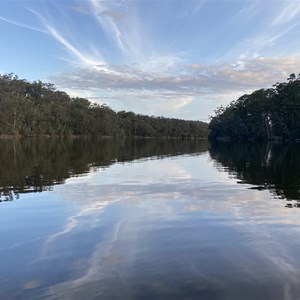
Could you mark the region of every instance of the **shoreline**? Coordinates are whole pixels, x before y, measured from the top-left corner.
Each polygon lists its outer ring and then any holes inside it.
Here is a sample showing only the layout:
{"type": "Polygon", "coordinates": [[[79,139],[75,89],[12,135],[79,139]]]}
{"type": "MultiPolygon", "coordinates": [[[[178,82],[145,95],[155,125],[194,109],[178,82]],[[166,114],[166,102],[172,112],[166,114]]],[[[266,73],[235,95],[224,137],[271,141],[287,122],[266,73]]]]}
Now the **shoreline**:
{"type": "Polygon", "coordinates": [[[180,140],[208,140],[208,138],[206,137],[179,137],[153,136],[155,137],[147,136],[124,136],[120,137],[116,136],[110,136],[90,135],[49,135],[45,134],[37,135],[26,135],[0,134],[0,140],[8,139],[35,138],[91,138],[112,139],[122,139],[126,138],[141,139],[159,139],[180,140]]]}

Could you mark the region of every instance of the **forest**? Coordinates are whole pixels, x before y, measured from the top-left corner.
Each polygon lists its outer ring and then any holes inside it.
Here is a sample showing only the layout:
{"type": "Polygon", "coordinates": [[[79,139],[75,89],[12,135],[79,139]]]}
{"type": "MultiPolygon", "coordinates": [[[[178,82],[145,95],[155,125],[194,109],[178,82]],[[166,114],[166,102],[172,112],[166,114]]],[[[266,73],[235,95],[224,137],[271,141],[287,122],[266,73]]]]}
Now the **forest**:
{"type": "Polygon", "coordinates": [[[247,94],[232,102],[226,107],[221,106],[215,112],[215,116],[212,117],[209,126],[209,136],[211,139],[238,140],[285,140],[300,141],[300,73],[297,77],[294,73],[289,76],[287,82],[274,84],[272,88],[258,90],[249,95],[247,94]]]}
{"type": "Polygon", "coordinates": [[[172,118],[157,117],[142,115],[124,111],[116,112],[107,106],[94,103],[84,98],[73,98],[63,91],[58,91],[53,84],[37,81],[29,82],[11,73],[0,75],[0,135],[29,136],[40,136],[44,135],[57,136],[66,136],[70,135],[87,136],[116,137],[152,137],[175,138],[207,138],[208,132],[208,124],[200,121],[190,121],[172,118]]]}

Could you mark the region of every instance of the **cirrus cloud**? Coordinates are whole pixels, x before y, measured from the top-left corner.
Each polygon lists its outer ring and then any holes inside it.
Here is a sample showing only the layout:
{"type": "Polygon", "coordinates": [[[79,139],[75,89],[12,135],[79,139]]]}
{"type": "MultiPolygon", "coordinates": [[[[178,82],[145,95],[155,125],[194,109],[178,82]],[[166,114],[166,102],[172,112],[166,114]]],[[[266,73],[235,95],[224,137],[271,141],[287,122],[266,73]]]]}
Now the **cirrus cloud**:
{"type": "Polygon", "coordinates": [[[75,1],[67,5],[58,1],[43,1],[33,5],[27,2],[26,12],[31,12],[31,18],[18,20],[13,17],[0,16],[0,21],[16,27],[21,27],[48,36],[61,52],[50,53],[53,57],[63,59],[68,65],[49,75],[49,80],[73,96],[85,97],[97,102],[106,104],[117,110],[131,110],[141,113],[206,120],[215,108],[221,104],[225,105],[239,96],[259,88],[267,88],[276,82],[285,80],[290,74],[300,69],[300,42],[297,38],[300,28],[300,4],[296,1],[206,1],[153,1],[150,6],[148,1],[97,0],[75,1]]]}

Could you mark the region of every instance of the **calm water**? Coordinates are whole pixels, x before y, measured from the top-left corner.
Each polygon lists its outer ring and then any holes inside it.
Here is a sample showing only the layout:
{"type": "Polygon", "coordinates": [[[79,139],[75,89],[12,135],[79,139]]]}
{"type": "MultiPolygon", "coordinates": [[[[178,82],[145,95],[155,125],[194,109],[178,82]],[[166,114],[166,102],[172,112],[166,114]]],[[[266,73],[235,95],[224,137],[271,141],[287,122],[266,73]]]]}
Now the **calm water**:
{"type": "Polygon", "coordinates": [[[50,140],[27,140],[18,141],[10,140],[0,142],[1,153],[0,158],[0,299],[236,299],[299,299],[300,287],[300,211],[298,207],[300,184],[300,145],[262,144],[214,144],[198,141],[128,141],[50,140]]]}

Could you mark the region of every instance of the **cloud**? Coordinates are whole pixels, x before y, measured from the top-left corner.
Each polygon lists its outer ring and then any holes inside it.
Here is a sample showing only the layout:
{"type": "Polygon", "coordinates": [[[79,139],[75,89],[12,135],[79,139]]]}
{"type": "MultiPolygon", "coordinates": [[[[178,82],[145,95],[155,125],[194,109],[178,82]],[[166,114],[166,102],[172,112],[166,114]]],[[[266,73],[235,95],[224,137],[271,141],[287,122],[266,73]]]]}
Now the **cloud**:
{"type": "Polygon", "coordinates": [[[55,15],[46,11],[42,12],[31,8],[27,9],[36,16],[41,23],[43,28],[40,31],[49,35],[64,47],[69,56],[73,57],[73,65],[80,64],[81,66],[102,65],[106,65],[105,55],[111,59],[110,50],[116,52],[115,56],[119,56],[123,62],[143,64],[145,67],[163,58],[171,62],[169,53],[166,55],[157,55],[153,49],[155,48],[151,41],[150,33],[145,30],[136,9],[134,3],[129,10],[127,3],[120,1],[92,0],[87,0],[84,5],[78,1],[72,7],[60,6],[55,7],[57,14],[55,15]],[[66,12],[66,8],[90,17],[88,21],[89,26],[93,26],[93,33],[89,39],[84,36],[80,35],[76,38],[79,29],[73,15],[66,12]],[[96,20],[96,25],[92,22],[96,20]],[[147,35],[147,39],[143,38],[147,35]],[[106,42],[106,46],[102,44],[106,42]]]}
{"type": "Polygon", "coordinates": [[[159,115],[176,115],[185,110],[186,116],[194,114],[196,102],[203,114],[201,118],[212,113],[203,107],[209,99],[225,99],[226,95],[230,97],[252,91],[256,89],[270,86],[277,81],[285,80],[290,73],[297,72],[300,66],[297,54],[300,45],[299,38],[289,38],[291,34],[297,36],[300,5],[297,1],[271,1],[275,5],[270,6],[258,1],[244,1],[240,2],[228,1],[229,9],[224,18],[212,26],[211,21],[204,17],[208,11],[213,16],[217,13],[216,6],[210,1],[187,2],[184,6],[176,2],[181,11],[175,11],[172,1],[168,1],[150,8],[144,1],[91,0],[81,1],[74,0],[72,7],[57,3],[47,3],[29,10],[40,21],[41,29],[1,17],[0,20],[49,35],[55,41],[65,49],[66,57],[62,59],[72,65],[73,69],[68,72],[60,72],[49,77],[50,81],[73,96],[85,97],[100,103],[105,103],[117,110],[123,109],[159,115]],[[199,37],[195,36],[196,28],[207,28],[210,34],[206,37],[206,31],[199,31],[199,37]],[[209,60],[201,57],[201,53],[205,53],[210,48],[209,60]],[[215,40],[222,38],[221,50],[215,40]],[[179,20],[185,24],[181,27],[177,26],[179,20]],[[289,48],[283,41],[289,39],[289,48]],[[181,32],[176,32],[173,28],[177,28],[181,32]]]}
{"type": "Polygon", "coordinates": [[[97,90],[107,89],[111,91],[126,90],[134,91],[135,90],[159,91],[163,94],[164,91],[183,93],[189,95],[219,93],[236,90],[254,89],[271,85],[278,80],[283,80],[291,73],[300,69],[300,61],[299,57],[287,58],[267,58],[261,57],[245,58],[241,57],[236,62],[212,65],[192,64],[167,68],[167,70],[155,71],[144,71],[141,67],[133,65],[111,65],[106,65],[107,70],[104,70],[102,65],[86,68],[78,69],[71,72],[67,72],[51,78],[55,83],[59,83],[61,87],[74,89],[97,90]]]}
{"type": "Polygon", "coordinates": [[[83,6],[81,5],[75,5],[73,6],[67,6],[67,8],[69,8],[78,13],[85,15],[89,15],[90,13],[90,11],[83,6]]]}
{"type": "MultiPolygon", "coordinates": [[[[173,116],[193,103],[205,103],[205,99],[209,99],[213,102],[229,102],[242,94],[249,93],[257,89],[271,87],[275,82],[285,80],[290,74],[300,69],[300,57],[287,58],[241,57],[236,62],[205,66],[201,64],[182,64],[180,68],[176,65],[158,71],[144,70],[140,66],[130,65],[106,65],[104,70],[103,66],[84,68],[52,76],[51,80],[60,88],[65,90],[73,95],[84,97],[99,103],[104,103],[118,110],[131,110],[134,106],[134,111],[141,113],[146,110],[148,114],[173,116]]],[[[207,116],[212,114],[212,107],[206,112],[207,116]]],[[[191,107],[190,116],[194,115],[191,107]]],[[[206,118],[202,114],[199,118],[206,118]]]]}
{"type": "Polygon", "coordinates": [[[104,64],[104,61],[102,56],[98,53],[97,57],[92,57],[92,55],[88,55],[82,52],[79,48],[74,45],[65,37],[63,35],[59,29],[55,28],[55,26],[51,24],[54,23],[49,20],[41,14],[36,11],[32,9],[28,9],[35,15],[36,15],[43,25],[43,27],[46,29],[42,32],[45,32],[53,38],[64,47],[67,52],[74,57],[76,62],[80,64],[82,66],[92,66],[98,64],[104,64]]]}
{"type": "Polygon", "coordinates": [[[35,31],[43,33],[47,33],[47,31],[45,30],[40,29],[26,24],[22,23],[12,20],[5,18],[0,16],[0,20],[11,24],[16,26],[24,28],[35,31]]]}
{"type": "MultiPolygon", "coordinates": [[[[224,53],[220,55],[219,61],[222,61],[235,58],[242,54],[250,57],[254,55],[271,57],[284,56],[294,56],[299,54],[300,40],[296,38],[299,34],[299,28],[300,6],[299,1],[275,1],[243,1],[243,5],[236,13],[232,15],[228,24],[224,24],[226,30],[222,31],[225,35],[229,33],[229,38],[235,37],[230,47],[226,48],[224,53]]],[[[226,40],[224,39],[221,45],[226,44],[226,40]]]]}
{"type": "Polygon", "coordinates": [[[123,15],[119,12],[115,10],[117,5],[117,1],[87,0],[90,6],[94,16],[100,26],[104,31],[109,38],[113,39],[116,44],[122,52],[128,53],[128,49],[126,49],[125,40],[123,36],[124,35],[121,30],[117,22],[122,19],[123,19],[123,15]]]}
{"type": "Polygon", "coordinates": [[[102,14],[110,17],[116,20],[122,20],[124,17],[125,16],[120,13],[115,11],[111,11],[107,10],[108,11],[103,11],[103,13],[102,14]]]}
{"type": "Polygon", "coordinates": [[[281,25],[289,22],[298,17],[299,17],[300,11],[300,4],[298,1],[294,2],[290,2],[287,6],[285,0],[285,8],[281,10],[280,14],[277,17],[272,23],[271,25],[275,26],[276,25],[281,25]]]}
{"type": "Polygon", "coordinates": [[[145,21],[144,15],[141,15],[140,7],[142,2],[137,1],[93,0],[87,0],[92,16],[96,20],[99,27],[104,34],[107,40],[111,43],[114,50],[123,62],[133,64],[131,63],[147,64],[149,60],[153,61],[160,58],[162,56],[168,56],[170,53],[164,53],[160,50],[158,53],[154,35],[152,31],[155,26],[152,22],[151,24],[145,21]]]}

